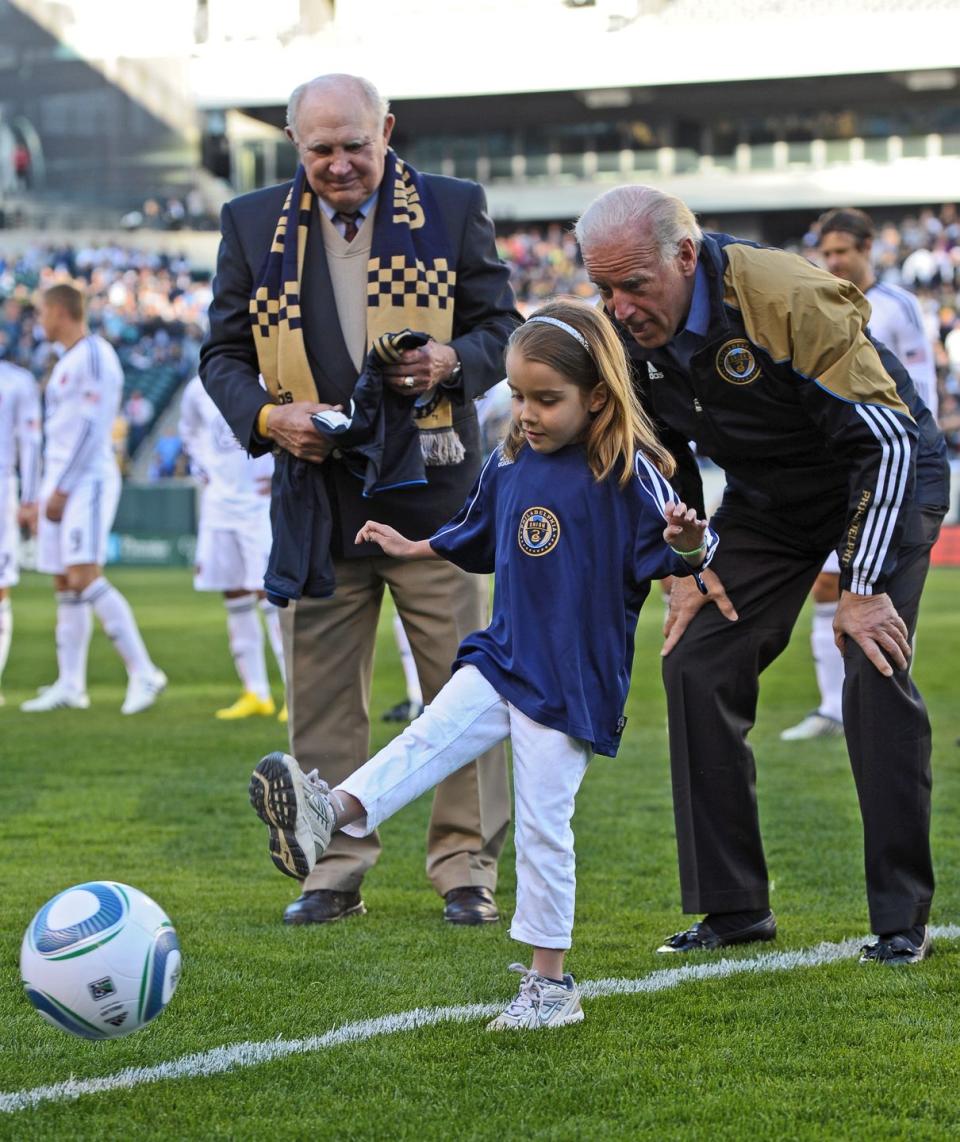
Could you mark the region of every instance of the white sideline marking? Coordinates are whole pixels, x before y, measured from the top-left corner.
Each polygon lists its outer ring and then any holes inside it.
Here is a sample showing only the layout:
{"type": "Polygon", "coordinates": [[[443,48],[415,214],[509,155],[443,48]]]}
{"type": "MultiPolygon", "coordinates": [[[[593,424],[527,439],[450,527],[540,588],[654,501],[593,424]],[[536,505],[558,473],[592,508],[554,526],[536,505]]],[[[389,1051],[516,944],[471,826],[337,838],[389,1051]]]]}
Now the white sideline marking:
{"type": "MultiPolygon", "coordinates": [[[[503,1009],[503,1002],[412,1010],[348,1024],[319,1035],[293,1040],[249,1041],[215,1048],[149,1067],[130,1067],[112,1075],[84,1080],[71,1080],[24,1090],[0,1094],[0,1113],[11,1113],[44,1103],[73,1100],[83,1095],[103,1093],[173,1079],[213,1075],[240,1068],[255,1066],[290,1055],[315,1052],[381,1035],[394,1034],[446,1022],[465,1022],[494,1016],[503,1009]]],[[[582,994],[588,998],[657,992],[672,989],[684,983],[727,977],[738,974],[776,972],[819,966],[852,957],[864,942],[862,938],[822,944],[810,949],[767,953],[751,958],[692,964],[658,971],[637,979],[607,979],[580,983],[582,994]]],[[[931,936],[940,939],[960,939],[960,925],[931,927],[931,936]]]]}

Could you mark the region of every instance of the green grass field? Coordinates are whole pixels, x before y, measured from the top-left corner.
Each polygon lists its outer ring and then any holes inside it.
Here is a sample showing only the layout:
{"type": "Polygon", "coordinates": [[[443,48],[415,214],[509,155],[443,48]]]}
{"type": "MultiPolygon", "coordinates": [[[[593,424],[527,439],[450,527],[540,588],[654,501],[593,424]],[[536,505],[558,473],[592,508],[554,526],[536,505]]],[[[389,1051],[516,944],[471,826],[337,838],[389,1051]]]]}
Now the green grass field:
{"type": "MultiPolygon", "coordinates": [[[[210,715],[237,695],[219,599],[193,593],[187,571],[114,569],[110,576],[132,601],[153,656],[171,678],[158,706],[131,719],[119,716],[125,681],[121,665],[99,629],[90,655],[91,710],[27,716],[18,704],[55,675],[49,582],[30,573],[13,593],[16,627],[0,716],[3,795],[0,805],[0,1093],[108,1076],[235,1044],[308,1038],[343,1025],[412,1009],[506,1001],[517,986],[506,965],[525,954],[500,925],[478,930],[446,927],[423,870],[427,803],[413,804],[384,828],[385,856],[364,885],[367,917],[311,930],[284,928],[279,917],[298,887],[276,873],[266,854],[265,831],[246,804],[248,772],[261,754],[285,744],[284,729],[271,719],[223,725],[210,715]],[[19,989],[18,956],[23,930],[41,903],[67,885],[101,878],[132,883],[159,901],[176,924],[185,960],[181,985],[169,1009],[141,1033],[108,1043],[77,1040],[42,1023],[19,989]]],[[[942,940],[930,962],[914,969],[864,968],[851,957],[820,966],[692,980],[668,990],[587,1000],[583,1025],[540,1034],[488,1035],[480,1018],[381,1035],[213,1075],[178,1078],[0,1114],[0,1138],[74,1138],[591,1139],[617,1138],[940,1139],[960,1135],[960,1023],[957,985],[960,941],[942,940]]],[[[619,759],[596,759],[577,804],[578,921],[569,967],[580,980],[637,979],[678,967],[652,951],[681,922],[658,657],[660,606],[655,598],[641,618],[628,727],[619,759]]],[[[780,929],[777,944],[733,951],[733,961],[867,934],[857,806],[842,743],[782,744],[777,732],[809,711],[815,700],[805,615],[793,645],[767,674],[754,745],[758,760],[761,813],[780,929]]],[[[916,671],[935,729],[934,845],[939,881],[933,923],[960,922],[960,702],[960,571],[932,574],[921,619],[916,671]]],[[[399,668],[384,621],[373,704],[378,713],[401,697],[399,668]]],[[[514,887],[512,847],[504,854],[498,900],[509,915],[514,887]]],[[[386,740],[390,728],[376,720],[374,746],[386,740]]]]}

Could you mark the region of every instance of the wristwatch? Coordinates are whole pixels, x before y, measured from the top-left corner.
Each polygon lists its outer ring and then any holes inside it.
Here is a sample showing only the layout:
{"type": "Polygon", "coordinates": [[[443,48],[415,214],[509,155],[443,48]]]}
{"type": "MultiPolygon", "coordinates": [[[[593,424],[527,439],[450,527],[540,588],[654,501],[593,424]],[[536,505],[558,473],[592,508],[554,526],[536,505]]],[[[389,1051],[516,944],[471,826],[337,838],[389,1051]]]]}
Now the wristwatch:
{"type": "Polygon", "coordinates": [[[452,386],[460,382],[462,378],[462,364],[459,357],[454,367],[448,376],[444,381],[443,384],[447,386],[452,386]]]}

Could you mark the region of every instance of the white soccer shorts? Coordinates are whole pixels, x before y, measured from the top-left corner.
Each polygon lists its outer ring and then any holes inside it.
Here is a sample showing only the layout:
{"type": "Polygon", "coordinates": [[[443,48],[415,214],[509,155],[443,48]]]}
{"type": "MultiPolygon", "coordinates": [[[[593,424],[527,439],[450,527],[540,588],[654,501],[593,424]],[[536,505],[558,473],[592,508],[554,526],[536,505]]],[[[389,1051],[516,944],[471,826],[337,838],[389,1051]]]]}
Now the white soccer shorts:
{"type": "Polygon", "coordinates": [[[576,795],[592,754],[589,744],[536,723],[501,697],[476,667],[468,665],[457,670],[422,714],[373,758],[339,785],[364,805],[368,816],[343,830],[349,835],[364,836],[396,811],[508,736],[512,745],[514,783],[517,896],[510,934],[514,940],[539,947],[567,950],[571,945],[575,903],[575,859],[572,820],[576,795]]]}
{"type": "Polygon", "coordinates": [[[10,588],[19,582],[19,537],[16,517],[17,513],[17,501],[14,480],[6,477],[0,477],[0,588],[10,588]]]}
{"type": "Polygon", "coordinates": [[[264,522],[258,526],[253,520],[248,531],[200,526],[195,561],[194,588],[199,591],[221,592],[242,589],[249,592],[262,591],[272,541],[269,518],[265,517],[264,522]]]}
{"type": "Polygon", "coordinates": [[[85,478],[69,494],[61,521],[55,522],[48,520],[45,515],[46,501],[53,489],[43,489],[40,498],[37,543],[37,569],[43,573],[60,575],[71,565],[91,564],[102,567],[106,563],[107,541],[116,515],[121,489],[121,479],[118,471],[98,478],[85,478]]]}
{"type": "Polygon", "coordinates": [[[840,575],[840,568],[839,559],[836,550],[832,550],[821,568],[821,573],[840,575]]]}

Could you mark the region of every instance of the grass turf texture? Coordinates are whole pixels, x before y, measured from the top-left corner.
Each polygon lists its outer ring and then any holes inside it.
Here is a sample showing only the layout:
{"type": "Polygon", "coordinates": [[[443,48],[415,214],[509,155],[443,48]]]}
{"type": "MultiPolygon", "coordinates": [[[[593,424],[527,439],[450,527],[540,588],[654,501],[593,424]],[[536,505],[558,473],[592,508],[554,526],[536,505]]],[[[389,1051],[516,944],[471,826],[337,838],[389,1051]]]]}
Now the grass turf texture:
{"type": "MultiPolygon", "coordinates": [[[[240,1041],[306,1037],[358,1020],[423,1007],[506,1001],[517,985],[505,966],[525,954],[500,925],[468,930],[445,925],[423,871],[426,798],[394,818],[383,830],[385,854],[363,888],[369,916],[328,927],[294,930],[278,922],[298,886],[275,872],[267,856],[265,831],[246,804],[250,765],[286,738],[273,718],[221,724],[211,714],[238,694],[219,598],[192,592],[187,571],[113,569],[110,576],[132,602],[151,652],[170,677],[170,689],[153,709],[131,718],[119,716],[125,681],[120,662],[98,629],[90,654],[90,710],[25,716],[17,705],[55,675],[49,581],[29,573],[13,594],[16,627],[0,716],[4,796],[0,805],[0,1027],[0,1092],[108,1075],[240,1041]],[[66,885],[100,877],[132,883],[158,900],[175,921],[184,955],[184,975],[169,1010],[138,1035],[111,1042],[81,1042],[43,1024],[19,990],[18,955],[23,930],[40,904],[66,885]]],[[[943,1138],[960,1132],[957,978],[960,942],[943,941],[928,965],[900,971],[860,967],[856,962],[687,984],[659,994],[587,1000],[584,1025],[537,1034],[487,1034],[481,1022],[438,1025],[215,1076],[168,1082],[0,1115],[0,1138],[228,1138],[473,1139],[678,1138],[696,1131],[717,1138],[943,1138]]],[[[596,759],[577,803],[578,916],[570,968],[580,979],[633,978],[678,965],[652,953],[662,937],[681,926],[658,658],[660,606],[655,594],[641,618],[628,726],[619,760],[596,759]]],[[[758,759],[761,815],[780,928],[778,942],[729,952],[736,958],[866,934],[858,812],[844,747],[836,741],[781,744],[777,734],[816,704],[805,613],[792,646],[767,673],[753,743],[758,759]]],[[[934,843],[939,882],[933,921],[945,925],[960,920],[960,763],[957,673],[960,662],[960,573],[941,569],[930,577],[921,618],[916,674],[929,705],[935,732],[934,843]]],[[[383,621],[373,703],[375,716],[399,699],[403,688],[388,623],[383,621]]],[[[507,847],[497,897],[508,916],[514,899],[513,852],[507,847]]],[[[374,748],[393,731],[374,717],[374,748]]]]}

